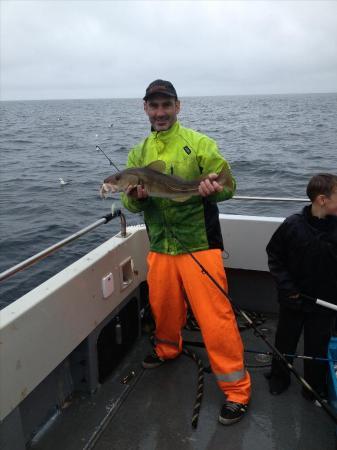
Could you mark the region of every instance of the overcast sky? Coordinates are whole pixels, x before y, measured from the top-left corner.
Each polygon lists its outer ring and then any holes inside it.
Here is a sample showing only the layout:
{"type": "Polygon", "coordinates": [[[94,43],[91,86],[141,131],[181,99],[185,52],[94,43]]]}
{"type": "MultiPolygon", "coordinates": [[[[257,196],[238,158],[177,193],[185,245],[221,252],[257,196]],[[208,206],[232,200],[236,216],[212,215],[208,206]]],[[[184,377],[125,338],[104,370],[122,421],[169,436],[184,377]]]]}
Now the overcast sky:
{"type": "Polygon", "coordinates": [[[36,99],[142,97],[146,86],[155,78],[169,79],[174,83],[180,96],[322,92],[337,92],[337,1],[156,1],[40,0],[1,0],[1,99],[36,99]]]}

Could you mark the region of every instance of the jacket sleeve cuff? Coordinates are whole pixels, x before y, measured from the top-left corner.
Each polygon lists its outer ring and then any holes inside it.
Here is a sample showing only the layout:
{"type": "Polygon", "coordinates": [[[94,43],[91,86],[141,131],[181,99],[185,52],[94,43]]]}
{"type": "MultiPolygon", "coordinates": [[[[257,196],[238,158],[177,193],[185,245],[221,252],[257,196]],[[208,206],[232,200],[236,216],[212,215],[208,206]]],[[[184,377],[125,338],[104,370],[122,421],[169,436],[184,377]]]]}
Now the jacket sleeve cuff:
{"type": "Polygon", "coordinates": [[[232,198],[234,194],[234,191],[225,187],[224,188],[221,192],[218,192],[209,196],[208,199],[213,202],[220,202],[226,200],[228,200],[232,198]]]}

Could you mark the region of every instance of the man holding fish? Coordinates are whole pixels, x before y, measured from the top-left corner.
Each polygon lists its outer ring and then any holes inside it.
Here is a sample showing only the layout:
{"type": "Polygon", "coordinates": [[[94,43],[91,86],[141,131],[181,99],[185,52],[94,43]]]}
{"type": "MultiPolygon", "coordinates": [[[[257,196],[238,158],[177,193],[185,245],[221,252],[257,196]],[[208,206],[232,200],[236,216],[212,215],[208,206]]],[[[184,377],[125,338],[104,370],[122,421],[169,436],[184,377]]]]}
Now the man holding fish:
{"type": "Polygon", "coordinates": [[[135,213],[143,211],[150,242],[148,279],[150,303],[156,326],[155,339],[155,352],[144,359],[143,367],[148,369],[160,366],[167,360],[178,357],[182,351],[181,331],[186,321],[186,311],[189,304],[201,330],[213,372],[220,388],[226,396],[219,415],[219,421],[227,426],[240,420],[246,413],[250,397],[250,377],[244,366],[243,347],[233,311],[228,300],[191,259],[189,252],[197,259],[227,292],[228,287],[221,254],[223,247],[217,202],[229,199],[233,196],[236,186],[228,164],[219,151],[215,141],[204,135],[184,127],[176,120],[181,107],[175,88],[169,81],[156,80],[148,86],[144,99],[144,110],[151,124],[151,134],[129,152],[127,169],[106,179],[102,187],[102,192],[122,190],[122,202],[126,208],[135,213]]]}

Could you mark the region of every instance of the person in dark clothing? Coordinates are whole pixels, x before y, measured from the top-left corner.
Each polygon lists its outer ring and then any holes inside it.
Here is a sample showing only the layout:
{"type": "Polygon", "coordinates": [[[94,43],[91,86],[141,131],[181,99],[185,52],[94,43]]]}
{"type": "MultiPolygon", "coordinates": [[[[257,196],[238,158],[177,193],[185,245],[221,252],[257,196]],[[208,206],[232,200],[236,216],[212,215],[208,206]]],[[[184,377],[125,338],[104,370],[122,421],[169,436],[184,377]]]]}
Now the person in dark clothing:
{"type": "MultiPolygon", "coordinates": [[[[304,352],[306,356],[326,357],[328,344],[334,319],[334,312],[310,302],[303,294],[314,298],[318,298],[337,304],[337,176],[330,174],[318,174],[311,178],[307,187],[307,194],[312,204],[304,207],[301,213],[289,216],[276,231],[267,246],[268,261],[269,269],[277,284],[280,309],[275,341],[275,345],[281,353],[294,354],[303,328],[304,330],[304,352]]],[[[304,362],[304,377],[311,386],[324,397],[326,396],[326,381],[328,368],[326,363],[308,360],[304,362]]],[[[269,389],[271,394],[278,395],[287,389],[290,383],[290,375],[284,364],[274,357],[269,377],[269,389]]],[[[314,400],[307,391],[302,391],[303,395],[310,400],[314,400]]]]}

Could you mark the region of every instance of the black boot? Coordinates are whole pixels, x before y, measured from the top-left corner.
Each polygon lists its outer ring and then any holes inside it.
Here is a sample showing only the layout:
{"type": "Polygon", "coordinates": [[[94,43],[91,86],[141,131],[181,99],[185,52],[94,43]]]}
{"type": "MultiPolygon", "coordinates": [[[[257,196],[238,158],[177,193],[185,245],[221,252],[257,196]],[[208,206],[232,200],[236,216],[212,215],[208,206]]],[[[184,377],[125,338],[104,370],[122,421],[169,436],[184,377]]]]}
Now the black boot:
{"type": "Polygon", "coordinates": [[[271,374],[268,381],[269,383],[269,390],[272,395],[279,395],[285,391],[286,390],[287,390],[290,384],[290,377],[287,377],[279,376],[271,374]]]}

